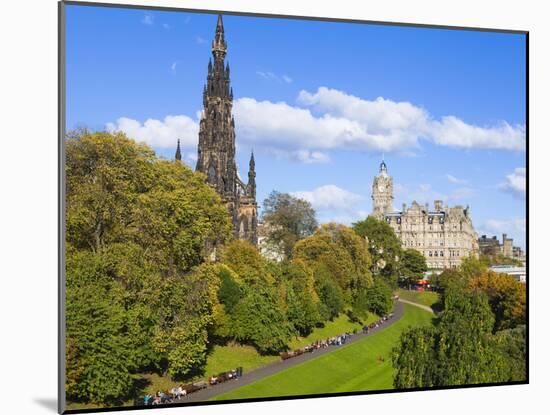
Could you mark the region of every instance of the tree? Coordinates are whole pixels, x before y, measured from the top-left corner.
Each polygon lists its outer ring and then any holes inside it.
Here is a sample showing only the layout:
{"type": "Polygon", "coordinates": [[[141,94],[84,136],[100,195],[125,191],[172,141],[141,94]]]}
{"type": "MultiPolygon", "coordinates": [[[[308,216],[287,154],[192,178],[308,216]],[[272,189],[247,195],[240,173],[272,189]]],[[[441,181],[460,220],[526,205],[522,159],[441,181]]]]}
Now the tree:
{"type": "Polygon", "coordinates": [[[363,238],[367,238],[369,250],[372,260],[372,264],[375,269],[391,286],[395,287],[400,269],[400,260],[403,254],[402,249],[401,242],[391,227],[386,222],[378,220],[370,216],[364,220],[353,223],[352,228],[357,234],[363,238]]]}
{"type": "Polygon", "coordinates": [[[69,256],[67,262],[66,309],[66,345],[67,349],[66,370],[66,390],[68,398],[80,401],[102,402],[108,404],[119,403],[121,398],[128,395],[132,387],[131,371],[135,368],[131,353],[131,343],[125,334],[126,328],[125,311],[116,286],[107,273],[107,267],[102,258],[86,253],[69,256]]]}
{"type": "Polygon", "coordinates": [[[392,290],[385,281],[379,277],[374,277],[374,284],[370,287],[359,290],[354,300],[353,307],[354,305],[354,310],[360,314],[365,311],[369,311],[378,315],[381,316],[388,314],[393,308],[393,294],[392,290]]]}
{"type": "Polygon", "coordinates": [[[242,281],[249,286],[263,285],[267,284],[271,286],[274,282],[273,276],[268,271],[268,265],[266,259],[262,257],[257,248],[247,241],[239,240],[234,240],[224,246],[221,252],[221,262],[226,265],[237,274],[242,281]]]}
{"type": "Polygon", "coordinates": [[[483,260],[479,259],[472,255],[463,259],[459,268],[459,272],[467,281],[472,278],[480,275],[484,272],[488,270],[488,265],[483,260]]]}
{"type": "Polygon", "coordinates": [[[248,288],[244,296],[235,307],[232,318],[231,332],[236,340],[254,345],[260,353],[268,354],[273,353],[277,353],[285,350],[293,332],[293,328],[288,322],[284,313],[279,306],[275,290],[265,287],[260,286],[256,288],[248,288]]]}
{"type": "Polygon", "coordinates": [[[173,275],[179,272],[186,272],[203,261],[208,254],[205,249],[208,243],[215,241],[222,243],[230,238],[232,234],[230,217],[218,194],[205,183],[203,175],[194,172],[183,164],[157,159],[151,149],[145,145],[136,143],[121,133],[112,134],[103,132],[72,135],[66,143],[67,211],[67,241],[80,250],[89,250],[98,253],[115,243],[134,243],[143,248],[143,256],[162,267],[162,272],[173,275]]]}
{"type": "Polygon", "coordinates": [[[126,398],[134,386],[133,373],[144,370],[165,370],[174,377],[184,377],[201,371],[205,363],[208,336],[213,332],[215,320],[223,316],[223,307],[218,301],[219,280],[216,268],[197,268],[209,254],[207,247],[213,243],[222,243],[232,237],[231,222],[226,208],[217,193],[206,184],[203,177],[182,164],[158,159],[149,147],[135,142],[122,134],[84,132],[72,133],[67,139],[66,175],[67,179],[67,247],[66,254],[67,394],[69,399],[107,404],[117,403],[126,398]]]}
{"type": "Polygon", "coordinates": [[[508,364],[508,372],[507,377],[509,381],[525,381],[527,378],[527,355],[526,332],[526,325],[520,325],[513,329],[508,329],[497,332],[494,337],[494,342],[496,349],[505,356],[506,361],[508,364]]]}
{"type": "Polygon", "coordinates": [[[214,328],[216,309],[220,284],[218,267],[216,265],[204,264],[195,269],[184,278],[166,278],[161,281],[155,305],[158,315],[158,320],[152,341],[156,351],[166,359],[168,374],[175,379],[182,379],[202,372],[206,363],[208,335],[214,328]]]}
{"type": "Polygon", "coordinates": [[[403,253],[401,264],[401,271],[403,276],[406,283],[409,284],[413,281],[423,279],[424,273],[427,269],[426,259],[422,253],[414,249],[406,249],[403,253]]]}
{"type": "Polygon", "coordinates": [[[317,264],[314,269],[315,287],[320,299],[319,310],[322,321],[331,320],[340,314],[344,310],[345,304],[345,300],[341,288],[332,276],[327,267],[323,264],[317,264]]]}
{"type": "Polygon", "coordinates": [[[467,293],[461,290],[452,289],[447,292],[444,308],[436,326],[432,328],[412,328],[402,334],[399,345],[392,350],[392,361],[395,368],[394,384],[395,388],[426,387],[498,382],[508,381],[510,374],[509,363],[503,353],[496,347],[492,333],[494,318],[486,296],[482,293],[467,293]]]}
{"type": "Polygon", "coordinates": [[[494,331],[513,328],[519,325],[525,324],[526,316],[526,292],[525,285],[518,281],[513,277],[506,274],[489,271],[485,271],[480,274],[469,279],[469,288],[474,291],[478,290],[487,294],[493,312],[495,316],[495,322],[494,331]]]}
{"type": "Polygon", "coordinates": [[[345,297],[346,301],[351,302],[355,292],[362,288],[366,288],[372,285],[372,276],[369,270],[371,263],[370,255],[365,241],[357,235],[349,228],[343,225],[324,224],[313,235],[298,242],[295,247],[293,254],[294,258],[303,260],[310,268],[314,269],[322,263],[339,285],[345,297]]]}
{"type": "Polygon", "coordinates": [[[296,260],[289,263],[283,264],[283,272],[286,288],[287,317],[289,321],[300,335],[307,336],[315,326],[321,319],[319,311],[319,298],[315,289],[315,282],[312,271],[306,265],[303,261],[296,260]]]}
{"type": "Polygon", "coordinates": [[[267,242],[275,248],[281,248],[285,258],[290,258],[293,248],[297,241],[313,234],[318,225],[315,216],[315,212],[310,203],[302,199],[297,198],[288,194],[274,191],[264,200],[263,207],[262,219],[269,227],[269,231],[267,237],[267,242]]]}

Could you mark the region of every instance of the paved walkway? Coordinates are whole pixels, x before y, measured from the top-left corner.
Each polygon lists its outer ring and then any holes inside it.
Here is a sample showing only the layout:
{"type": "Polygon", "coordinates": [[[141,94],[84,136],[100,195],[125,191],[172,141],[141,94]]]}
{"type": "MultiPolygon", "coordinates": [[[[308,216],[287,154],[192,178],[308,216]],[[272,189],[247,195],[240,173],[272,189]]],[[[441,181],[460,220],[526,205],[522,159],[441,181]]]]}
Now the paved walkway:
{"type": "Polygon", "coordinates": [[[206,401],[218,395],[223,394],[232,390],[255,382],[261,379],[320,356],[337,350],[350,344],[359,341],[380,331],[393,324],[401,318],[404,312],[403,300],[399,300],[395,305],[393,318],[388,320],[377,328],[370,329],[368,334],[360,333],[354,335],[342,346],[330,346],[324,349],[318,349],[311,353],[307,353],[285,360],[280,360],[245,373],[238,379],[209,387],[191,394],[186,397],[179,400],[175,400],[174,403],[181,403],[206,401]]]}
{"type": "Polygon", "coordinates": [[[432,308],[428,306],[410,301],[402,299],[400,299],[397,301],[404,303],[412,305],[418,307],[422,309],[430,312],[433,314],[434,312],[432,308]]]}

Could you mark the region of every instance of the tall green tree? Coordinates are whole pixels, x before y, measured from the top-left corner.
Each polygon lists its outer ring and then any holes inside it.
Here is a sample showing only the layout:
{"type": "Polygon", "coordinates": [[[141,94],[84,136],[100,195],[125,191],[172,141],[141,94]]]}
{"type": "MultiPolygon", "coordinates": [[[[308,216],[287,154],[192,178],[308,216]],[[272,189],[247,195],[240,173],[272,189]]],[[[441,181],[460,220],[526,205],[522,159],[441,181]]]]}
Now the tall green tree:
{"type": "Polygon", "coordinates": [[[509,363],[504,354],[496,347],[492,333],[494,318],[485,293],[470,293],[454,289],[446,293],[444,309],[435,328],[412,328],[402,334],[399,345],[393,349],[393,364],[396,369],[393,386],[401,388],[443,386],[510,381],[510,372],[509,363]]]}
{"type": "Polygon", "coordinates": [[[354,309],[359,315],[361,312],[368,311],[374,313],[380,316],[390,313],[393,308],[393,292],[383,278],[375,277],[374,280],[374,284],[370,287],[359,290],[354,300],[353,305],[354,309]]]}
{"type": "Polygon", "coordinates": [[[100,252],[111,244],[132,242],[142,247],[144,256],[157,264],[166,273],[186,272],[200,263],[209,253],[204,251],[208,242],[216,241],[222,243],[231,237],[231,222],[227,211],[218,194],[204,182],[204,177],[181,163],[157,159],[149,147],[135,142],[121,133],[112,134],[103,132],[72,136],[66,143],[67,213],[67,240],[77,249],[100,252]]]}
{"type": "Polygon", "coordinates": [[[372,261],[373,271],[385,278],[389,285],[395,287],[400,270],[400,261],[403,255],[401,242],[391,227],[385,221],[381,221],[369,216],[364,220],[353,223],[352,228],[360,237],[368,239],[368,246],[372,261]]]}
{"type": "Polygon", "coordinates": [[[151,149],[128,138],[124,134],[94,133],[84,131],[69,135],[66,142],[67,214],[66,322],[67,326],[67,395],[70,399],[107,404],[119,402],[127,397],[133,387],[133,373],[144,370],[166,370],[176,378],[200,371],[204,365],[207,342],[217,316],[222,308],[215,293],[219,288],[219,279],[204,270],[191,271],[208,257],[207,246],[231,239],[232,231],[228,212],[217,193],[206,184],[203,177],[182,164],[158,159],[151,149]]]}
{"type": "Polygon", "coordinates": [[[273,249],[281,250],[285,258],[290,258],[295,244],[298,241],[313,234],[318,225],[314,209],[308,201],[295,197],[289,194],[274,191],[264,200],[262,218],[265,223],[269,225],[269,232],[267,236],[267,243],[271,245],[273,249]]]}
{"type": "Polygon", "coordinates": [[[321,264],[326,268],[341,288],[347,302],[351,302],[356,292],[360,289],[370,287],[373,282],[370,270],[371,259],[366,242],[349,228],[343,225],[324,224],[313,235],[298,242],[295,247],[293,254],[294,258],[303,260],[310,267],[314,269],[321,264]]]}
{"type": "Polygon", "coordinates": [[[416,250],[411,248],[412,249],[407,249],[403,252],[401,264],[401,270],[402,282],[408,285],[412,284],[415,280],[423,279],[424,274],[427,270],[427,266],[426,259],[422,253],[416,250]]]}
{"type": "Polygon", "coordinates": [[[319,312],[319,298],[315,289],[315,282],[313,273],[306,265],[303,261],[297,260],[293,262],[287,263],[283,265],[283,272],[286,288],[287,315],[289,321],[300,335],[306,336],[310,333],[317,323],[321,322],[321,316],[319,312]]]}

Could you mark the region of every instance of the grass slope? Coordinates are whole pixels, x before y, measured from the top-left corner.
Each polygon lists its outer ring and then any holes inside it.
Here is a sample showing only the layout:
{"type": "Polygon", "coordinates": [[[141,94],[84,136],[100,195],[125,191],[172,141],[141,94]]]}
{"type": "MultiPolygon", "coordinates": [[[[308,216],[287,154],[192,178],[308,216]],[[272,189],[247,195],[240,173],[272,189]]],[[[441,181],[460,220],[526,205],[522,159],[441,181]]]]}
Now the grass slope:
{"type": "MultiPolygon", "coordinates": [[[[299,337],[294,339],[289,343],[289,347],[292,349],[300,348],[313,343],[319,340],[324,340],[330,337],[337,336],[347,332],[353,332],[354,328],[358,331],[362,330],[363,324],[355,323],[350,322],[348,317],[344,314],[341,314],[332,321],[325,322],[324,327],[315,328],[309,336],[305,337],[299,337]]],[[[368,313],[368,317],[362,319],[364,324],[369,324],[379,318],[376,314],[368,313]]]]}
{"type": "Polygon", "coordinates": [[[234,390],[213,399],[219,400],[300,395],[325,393],[393,389],[393,368],[391,364],[391,349],[397,344],[401,332],[410,326],[415,326],[431,324],[432,317],[430,313],[419,308],[405,304],[405,313],[400,320],[381,331],[357,343],[350,344],[330,353],[280,372],[251,384],[234,390]],[[385,362],[380,362],[376,359],[383,355],[385,362]]]}
{"type": "Polygon", "coordinates": [[[403,289],[398,289],[397,294],[403,299],[430,307],[432,307],[439,299],[439,294],[434,292],[428,291],[423,292],[410,290],[412,291],[403,289]]]}

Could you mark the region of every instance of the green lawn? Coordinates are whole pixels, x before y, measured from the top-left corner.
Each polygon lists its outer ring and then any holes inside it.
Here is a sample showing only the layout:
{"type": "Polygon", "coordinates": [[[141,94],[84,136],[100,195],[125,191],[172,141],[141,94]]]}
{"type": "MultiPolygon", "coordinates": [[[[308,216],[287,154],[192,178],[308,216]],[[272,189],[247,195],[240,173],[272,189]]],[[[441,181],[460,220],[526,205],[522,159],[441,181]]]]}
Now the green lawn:
{"type": "Polygon", "coordinates": [[[432,307],[439,299],[439,294],[434,292],[428,291],[423,292],[403,289],[398,289],[397,293],[402,299],[418,303],[427,306],[432,307]]]}
{"type": "MultiPolygon", "coordinates": [[[[346,332],[351,332],[355,329],[359,332],[362,328],[362,324],[350,322],[346,314],[341,314],[332,321],[325,322],[324,327],[314,329],[311,334],[306,337],[299,337],[292,340],[289,344],[290,349],[294,350],[316,342],[318,340],[324,340],[330,337],[340,335],[346,332]]],[[[369,324],[379,318],[376,314],[369,313],[367,318],[363,320],[364,324],[369,324]]]]}
{"type": "Polygon", "coordinates": [[[393,388],[393,369],[391,365],[391,349],[396,345],[403,330],[410,326],[431,324],[432,314],[417,307],[404,304],[405,313],[400,320],[381,331],[357,343],[350,344],[325,355],[323,355],[253,383],[219,396],[213,399],[218,400],[284,396],[389,389],[393,388]],[[377,360],[380,355],[384,358],[384,363],[377,360]]]}

